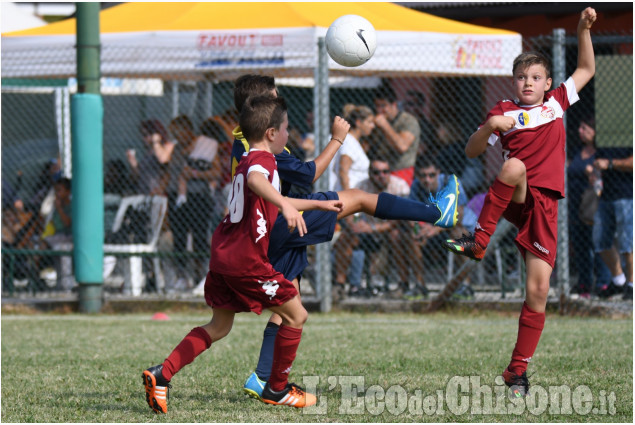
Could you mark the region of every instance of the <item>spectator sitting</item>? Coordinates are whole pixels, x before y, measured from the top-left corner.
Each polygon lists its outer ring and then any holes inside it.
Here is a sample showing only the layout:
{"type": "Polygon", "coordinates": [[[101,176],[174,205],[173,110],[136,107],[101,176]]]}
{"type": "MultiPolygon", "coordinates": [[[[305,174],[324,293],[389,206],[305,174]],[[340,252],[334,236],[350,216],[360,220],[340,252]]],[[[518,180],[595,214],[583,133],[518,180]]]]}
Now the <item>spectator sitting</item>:
{"type": "MultiPolygon", "coordinates": [[[[71,179],[62,177],[54,185],[55,194],[54,211],[41,236],[45,249],[60,250],[66,244],[73,243],[72,229],[71,179]]],[[[57,273],[57,289],[66,291],[71,290],[75,283],[74,280],[72,266],[72,258],[64,260],[62,257],[56,256],[52,259],[57,273]]],[[[51,264],[42,261],[39,265],[51,264]]]]}
{"type": "Polygon", "coordinates": [[[157,119],[143,121],[140,125],[140,130],[145,147],[145,151],[140,159],[137,159],[136,152],[133,148],[127,151],[127,159],[131,168],[131,173],[130,178],[136,193],[151,195],[165,195],[168,176],[167,171],[167,164],[170,162],[176,143],[168,140],[168,135],[162,123],[157,119]]]}
{"type": "Polygon", "coordinates": [[[420,143],[420,129],[418,121],[412,114],[400,110],[395,93],[390,86],[386,86],[379,90],[374,100],[376,112],[375,123],[378,132],[382,135],[381,140],[385,141],[387,150],[381,153],[389,162],[393,174],[405,180],[409,186],[414,179],[414,167],[420,143]]]}
{"type": "MultiPolygon", "coordinates": [[[[212,191],[220,191],[221,165],[219,154],[219,140],[226,138],[226,133],[222,125],[214,119],[208,119],[202,123],[199,134],[192,143],[184,143],[185,164],[182,168],[178,180],[178,195],[171,225],[174,238],[174,250],[178,252],[186,252],[188,233],[192,236],[192,247],[194,252],[206,255],[209,247],[211,225],[210,220],[212,216],[216,216],[223,212],[223,205],[215,205],[215,198],[212,191]]],[[[186,260],[179,261],[181,276],[186,280],[180,281],[181,289],[192,286],[190,281],[192,277],[197,283],[207,270],[205,257],[196,257],[191,267],[186,260]],[[190,276],[183,276],[189,272],[190,276]]]]}
{"type": "MultiPolygon", "coordinates": [[[[432,267],[446,264],[446,255],[437,248],[449,237],[460,237],[465,230],[461,224],[464,214],[464,208],[467,203],[467,198],[462,184],[459,179],[458,224],[453,229],[443,229],[427,223],[410,223],[414,228],[409,232],[405,233],[405,246],[410,246],[409,255],[404,256],[415,275],[419,285],[409,294],[414,296],[427,293],[424,277],[424,267],[432,267]]],[[[449,175],[442,173],[436,162],[426,158],[419,158],[416,167],[416,178],[411,187],[409,198],[424,202],[436,196],[438,191],[446,185],[449,175]]]]}
{"type": "Polygon", "coordinates": [[[350,104],[344,107],[343,116],[349,123],[351,127],[344,141],[343,145],[339,150],[331,162],[330,169],[330,190],[335,191],[339,191],[349,189],[356,187],[359,182],[368,179],[369,175],[368,172],[370,163],[365,150],[360,142],[361,138],[370,135],[375,126],[374,121],[374,117],[371,109],[365,106],[357,106],[350,104]]]}
{"type": "MultiPolygon", "coordinates": [[[[385,261],[388,258],[396,259],[403,258],[400,237],[402,222],[398,221],[385,221],[363,214],[351,216],[342,221],[342,230],[340,236],[335,244],[335,262],[336,276],[335,283],[341,288],[343,287],[354,249],[363,249],[366,254],[371,256],[371,277],[385,273],[387,265],[385,261]],[[380,252],[386,255],[376,255],[380,252]]],[[[385,192],[402,197],[407,197],[409,193],[408,184],[402,179],[391,174],[391,170],[388,161],[382,158],[372,158],[369,170],[369,177],[358,184],[356,187],[369,193],[385,192]]],[[[360,291],[359,287],[351,286],[349,294],[354,295],[360,291]]],[[[399,263],[400,271],[403,271],[403,264],[399,263]]],[[[383,289],[388,291],[387,281],[383,289]]],[[[399,277],[403,279],[403,272],[399,277]]],[[[401,289],[405,289],[404,282],[401,289]]]]}

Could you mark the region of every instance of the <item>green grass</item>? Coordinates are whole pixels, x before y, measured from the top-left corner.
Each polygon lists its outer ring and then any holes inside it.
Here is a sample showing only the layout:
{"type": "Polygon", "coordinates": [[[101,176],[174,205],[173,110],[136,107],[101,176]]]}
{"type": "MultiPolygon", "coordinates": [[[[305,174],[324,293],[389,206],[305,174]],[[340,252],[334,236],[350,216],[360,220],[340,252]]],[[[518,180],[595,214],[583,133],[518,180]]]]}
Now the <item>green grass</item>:
{"type": "Polygon", "coordinates": [[[162,361],[189,330],[209,320],[208,313],[170,313],[172,321],[150,321],[150,314],[110,315],[2,315],[2,422],[9,422],[444,422],[633,422],[633,321],[548,316],[544,333],[529,370],[532,384],[548,390],[550,386],[589,387],[595,408],[612,393],[615,397],[613,414],[582,414],[575,408],[571,414],[552,412],[552,404],[538,415],[530,412],[484,415],[451,411],[446,404],[442,413],[426,415],[416,400],[434,399],[438,390],[447,395],[447,385],[453,376],[480,376],[480,385],[488,385],[496,391],[495,379],[508,363],[517,332],[517,317],[491,314],[470,315],[354,314],[310,314],[291,377],[294,382],[302,383],[304,375],[319,377],[320,414],[313,414],[290,408],[268,406],[246,397],[241,390],[244,380],[255,367],[266,317],[244,314],[238,316],[232,332],[174,377],[168,415],[154,415],[146,405],[141,378],[142,370],[162,361]],[[392,403],[373,405],[370,392],[362,392],[360,397],[353,399],[343,394],[337,376],[357,376],[364,380],[366,389],[372,385],[403,390],[409,407],[400,410],[392,403]],[[346,405],[363,406],[362,414],[347,414],[346,405]]]}

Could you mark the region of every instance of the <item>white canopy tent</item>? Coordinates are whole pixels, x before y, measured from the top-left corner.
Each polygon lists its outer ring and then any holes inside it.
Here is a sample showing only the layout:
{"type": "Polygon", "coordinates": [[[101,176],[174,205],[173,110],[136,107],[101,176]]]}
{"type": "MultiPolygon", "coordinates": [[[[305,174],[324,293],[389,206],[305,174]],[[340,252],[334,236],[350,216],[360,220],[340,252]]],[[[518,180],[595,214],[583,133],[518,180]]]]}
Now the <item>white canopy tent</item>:
{"type": "MultiPolygon", "coordinates": [[[[508,75],[514,57],[521,52],[521,37],[518,33],[472,25],[437,17],[390,3],[379,2],[365,3],[330,2],[320,3],[223,3],[210,2],[206,3],[127,3],[104,10],[100,14],[102,76],[152,77],[177,74],[189,80],[205,75],[229,80],[246,70],[265,69],[274,74],[283,70],[285,76],[311,77],[317,62],[317,39],[324,36],[331,22],[343,14],[358,14],[368,19],[377,31],[377,50],[371,61],[357,68],[344,68],[329,59],[329,68],[333,74],[344,72],[358,75],[383,73],[391,75],[508,75]]],[[[2,78],[49,77],[69,77],[75,74],[75,19],[70,19],[35,29],[2,34],[2,78]]]]}
{"type": "Polygon", "coordinates": [[[12,2],[3,2],[0,4],[1,18],[1,28],[2,32],[11,32],[29,29],[47,25],[46,21],[23,9],[17,6],[12,2]]]}

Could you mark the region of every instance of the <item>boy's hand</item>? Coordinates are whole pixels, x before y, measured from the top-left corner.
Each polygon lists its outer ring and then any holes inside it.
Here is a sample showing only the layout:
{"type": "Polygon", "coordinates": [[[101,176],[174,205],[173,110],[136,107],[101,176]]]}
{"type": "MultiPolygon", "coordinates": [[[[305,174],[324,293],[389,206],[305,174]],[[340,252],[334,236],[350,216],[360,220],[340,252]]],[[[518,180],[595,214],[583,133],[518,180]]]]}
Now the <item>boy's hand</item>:
{"type": "Polygon", "coordinates": [[[330,200],[328,201],[319,201],[318,208],[319,209],[325,211],[333,211],[338,213],[342,212],[343,208],[343,202],[340,200],[330,200]]]}
{"type": "Polygon", "coordinates": [[[592,25],[596,21],[597,17],[596,11],[592,7],[588,7],[581,13],[580,20],[578,26],[578,30],[591,29],[592,25]]]}
{"type": "Polygon", "coordinates": [[[516,121],[512,117],[500,115],[497,115],[490,118],[489,123],[493,131],[505,132],[511,130],[515,125],[516,121]]]}
{"type": "Polygon", "coordinates": [[[291,233],[297,228],[300,236],[302,237],[307,231],[306,225],[301,213],[287,202],[285,202],[281,208],[281,212],[288,224],[288,228],[290,233],[291,233]]]}
{"type": "Polygon", "coordinates": [[[350,128],[350,124],[344,119],[338,116],[336,116],[333,122],[331,134],[333,137],[343,141],[347,135],[350,128]]]}

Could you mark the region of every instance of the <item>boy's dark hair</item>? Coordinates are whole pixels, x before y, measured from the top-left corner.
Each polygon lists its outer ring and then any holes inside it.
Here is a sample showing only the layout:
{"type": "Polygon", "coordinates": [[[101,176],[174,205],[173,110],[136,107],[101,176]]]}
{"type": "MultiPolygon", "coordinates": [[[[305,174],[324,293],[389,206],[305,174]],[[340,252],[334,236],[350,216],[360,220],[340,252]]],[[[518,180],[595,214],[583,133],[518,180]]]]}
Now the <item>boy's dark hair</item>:
{"type": "Polygon", "coordinates": [[[60,177],[55,183],[55,185],[60,185],[64,187],[70,192],[71,190],[71,181],[70,179],[65,177],[60,177]]]}
{"type": "Polygon", "coordinates": [[[265,95],[276,89],[275,81],[274,77],[264,75],[246,74],[241,76],[235,81],[234,92],[234,105],[239,114],[248,98],[254,96],[260,96],[265,95]]]}
{"type": "Polygon", "coordinates": [[[243,106],[240,116],[239,122],[243,135],[247,141],[257,141],[262,140],[265,136],[267,129],[272,128],[278,129],[282,123],[287,112],[287,106],[285,100],[280,97],[275,98],[271,95],[249,97],[243,106]]]}
{"type": "Polygon", "coordinates": [[[512,74],[514,74],[518,68],[525,68],[529,67],[533,65],[541,65],[545,68],[546,72],[546,77],[551,79],[551,63],[549,59],[545,56],[538,52],[531,51],[522,53],[515,58],[513,63],[512,74]]]}
{"type": "Polygon", "coordinates": [[[221,125],[214,117],[210,117],[203,122],[200,127],[200,133],[219,142],[224,142],[228,137],[227,133],[221,125]]]}

